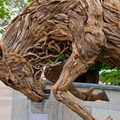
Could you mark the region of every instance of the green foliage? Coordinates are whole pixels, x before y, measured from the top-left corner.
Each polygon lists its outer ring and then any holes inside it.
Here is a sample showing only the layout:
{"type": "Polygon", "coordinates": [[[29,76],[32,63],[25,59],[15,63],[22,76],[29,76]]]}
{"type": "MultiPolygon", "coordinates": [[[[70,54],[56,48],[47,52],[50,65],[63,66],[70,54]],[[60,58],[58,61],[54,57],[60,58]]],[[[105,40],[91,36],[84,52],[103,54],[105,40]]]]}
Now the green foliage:
{"type": "Polygon", "coordinates": [[[55,63],[60,62],[62,62],[70,57],[71,53],[65,52],[64,53],[57,57],[52,58],[51,61],[55,63]]]}
{"type": "Polygon", "coordinates": [[[8,7],[6,7],[10,5],[9,0],[0,0],[0,33],[3,33],[7,24],[8,24],[8,21],[11,17],[11,13],[8,7]]]}
{"type": "Polygon", "coordinates": [[[93,71],[100,71],[102,69],[103,65],[104,64],[100,62],[96,62],[96,64],[90,67],[90,70],[93,71]]]}
{"type": "Polygon", "coordinates": [[[7,25],[10,23],[11,19],[13,19],[15,15],[16,16],[28,3],[29,2],[33,1],[31,0],[0,0],[0,33],[2,34],[5,30],[7,25]]]}
{"type": "Polygon", "coordinates": [[[28,3],[34,0],[26,0],[28,1],[24,0],[18,0],[20,1],[16,0],[0,0],[0,18],[2,19],[7,18],[5,19],[10,19],[12,14],[13,16],[15,13],[15,12],[19,11],[24,8],[27,4],[28,3]]]}
{"type": "Polygon", "coordinates": [[[98,71],[103,70],[114,69],[112,67],[97,61],[96,64],[90,67],[90,70],[94,71],[98,71]]]}
{"type": "Polygon", "coordinates": [[[8,19],[10,19],[10,14],[9,10],[6,6],[6,5],[10,5],[9,1],[7,0],[0,0],[0,18],[2,19],[6,17],[8,19]]]}
{"type": "Polygon", "coordinates": [[[109,85],[107,84],[112,85],[120,85],[120,70],[118,69],[114,69],[112,70],[108,72],[109,71],[104,71],[100,74],[99,78],[104,81],[102,82],[106,84],[109,85]]]}
{"type": "Polygon", "coordinates": [[[108,84],[111,85],[120,85],[120,69],[111,67],[111,66],[106,65],[100,62],[97,62],[96,64],[90,67],[90,70],[95,71],[97,72],[102,70],[102,71],[99,76],[99,79],[103,81],[102,82],[108,85],[108,84]]]}
{"type": "Polygon", "coordinates": [[[30,2],[34,0],[32,0],[27,0],[27,2],[30,2]]]}

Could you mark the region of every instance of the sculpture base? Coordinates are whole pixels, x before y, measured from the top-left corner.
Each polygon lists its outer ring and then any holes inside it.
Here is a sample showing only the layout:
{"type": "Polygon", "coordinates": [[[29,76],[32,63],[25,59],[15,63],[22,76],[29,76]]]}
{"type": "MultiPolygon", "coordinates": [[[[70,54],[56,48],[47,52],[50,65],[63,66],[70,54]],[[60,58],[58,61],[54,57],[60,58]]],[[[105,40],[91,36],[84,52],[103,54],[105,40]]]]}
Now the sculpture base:
{"type": "MultiPolygon", "coordinates": [[[[31,101],[25,96],[21,93],[16,91],[13,91],[13,100],[12,113],[11,120],[30,120],[31,116],[36,115],[46,115],[47,113],[48,120],[83,120],[83,119],[63,104],[63,103],[56,101],[52,92],[52,90],[49,99],[40,103],[33,102],[31,101]]],[[[113,119],[116,120],[120,120],[120,86],[114,86],[95,84],[77,83],[73,83],[74,86],[76,86],[76,88],[82,91],[87,91],[91,86],[91,88],[95,88],[95,93],[97,93],[101,91],[101,89],[106,91],[107,94],[110,101],[108,102],[99,100],[94,102],[86,101],[82,101],[78,99],[75,98],[78,102],[88,110],[96,119],[101,120],[105,120],[107,116],[111,115],[113,119]]],[[[47,82],[46,90],[47,89],[51,89],[53,85],[51,82],[47,82]]],[[[41,120],[43,120],[42,118],[41,120]]],[[[49,97],[49,94],[48,95],[49,97]]]]}
{"type": "Polygon", "coordinates": [[[12,118],[10,119],[15,120],[40,120],[40,117],[43,120],[48,120],[48,114],[44,114],[44,108],[46,100],[49,99],[50,92],[51,91],[47,89],[47,90],[44,91],[46,98],[43,102],[39,103],[37,102],[33,102],[30,100],[25,96],[21,93],[17,91],[13,90],[13,96],[12,111],[12,118]]]}
{"type": "Polygon", "coordinates": [[[73,119],[78,120],[82,120],[82,118],[81,118],[75,113],[68,108],[62,103],[55,100],[55,98],[53,98],[53,94],[51,92],[51,96],[49,98],[49,91],[47,90],[48,92],[44,91],[45,92],[46,92],[46,99],[42,102],[41,103],[35,102],[33,102],[30,100],[25,96],[21,93],[17,91],[14,90],[13,93],[13,97],[12,112],[12,116],[11,120],[37,120],[38,117],[39,119],[40,120],[68,120],[69,116],[73,116],[73,119]],[[44,119],[43,119],[40,117],[44,117],[44,119]]]}

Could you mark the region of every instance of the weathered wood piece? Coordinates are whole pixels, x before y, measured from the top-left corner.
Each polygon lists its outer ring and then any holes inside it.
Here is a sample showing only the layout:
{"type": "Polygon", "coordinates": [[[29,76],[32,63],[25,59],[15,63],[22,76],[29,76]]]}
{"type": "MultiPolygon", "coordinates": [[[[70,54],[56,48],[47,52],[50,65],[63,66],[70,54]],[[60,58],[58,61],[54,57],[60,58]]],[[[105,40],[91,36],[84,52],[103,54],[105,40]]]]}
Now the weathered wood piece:
{"type": "MultiPolygon", "coordinates": [[[[96,94],[93,93],[94,88],[90,88],[87,92],[78,91],[71,83],[79,76],[86,72],[91,65],[98,61],[108,64],[114,67],[120,67],[120,0],[34,0],[14,19],[8,27],[2,38],[1,42],[0,51],[0,80],[9,86],[21,92],[30,98],[31,100],[41,102],[44,98],[44,92],[41,90],[45,89],[45,83],[41,77],[42,72],[44,72],[46,78],[54,83],[53,90],[54,95],[57,100],[62,102],[75,112],[81,117],[85,120],[95,120],[95,118],[83,107],[72,98],[66,91],[69,91],[75,96],[84,101],[88,100],[89,101],[102,100],[109,101],[104,91],[96,94]],[[45,71],[44,71],[43,67],[46,67],[45,71]]],[[[113,120],[109,116],[106,120],[113,120]]]]}

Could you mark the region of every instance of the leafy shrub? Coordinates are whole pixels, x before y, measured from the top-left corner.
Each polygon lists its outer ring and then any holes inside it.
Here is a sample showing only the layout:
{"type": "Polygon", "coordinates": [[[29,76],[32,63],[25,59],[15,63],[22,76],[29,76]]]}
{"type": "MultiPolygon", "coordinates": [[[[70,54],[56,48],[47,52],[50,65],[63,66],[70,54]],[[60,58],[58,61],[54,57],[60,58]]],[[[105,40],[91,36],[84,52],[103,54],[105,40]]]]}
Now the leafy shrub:
{"type": "Polygon", "coordinates": [[[112,85],[120,85],[120,70],[118,69],[114,69],[112,70],[108,72],[109,71],[104,71],[100,74],[99,78],[104,81],[102,82],[106,84],[109,85],[107,84],[112,85]]]}

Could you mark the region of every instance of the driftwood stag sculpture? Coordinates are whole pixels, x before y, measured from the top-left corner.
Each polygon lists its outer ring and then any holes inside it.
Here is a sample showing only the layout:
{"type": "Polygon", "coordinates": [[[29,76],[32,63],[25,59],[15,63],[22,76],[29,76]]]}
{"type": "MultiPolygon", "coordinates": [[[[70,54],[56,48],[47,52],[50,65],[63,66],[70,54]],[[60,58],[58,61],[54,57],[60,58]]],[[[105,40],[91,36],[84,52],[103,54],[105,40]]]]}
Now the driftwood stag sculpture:
{"type": "MultiPolygon", "coordinates": [[[[54,95],[57,100],[62,102],[75,112],[81,117],[85,120],[95,120],[95,118],[83,107],[72,98],[66,91],[69,91],[76,97],[82,100],[87,101],[103,100],[107,101],[108,99],[104,91],[94,94],[92,88],[85,92],[79,91],[72,85],[72,82],[79,76],[86,72],[91,65],[98,61],[108,64],[114,67],[120,67],[120,0],[35,0],[27,6],[12,22],[8,27],[2,38],[1,42],[0,53],[0,80],[9,86],[23,93],[31,99],[31,100],[41,102],[44,98],[44,92],[42,91],[45,87],[45,84],[41,77],[43,71],[43,67],[46,67],[44,73],[46,78],[54,83],[53,90],[54,95]]],[[[107,118],[110,120],[112,118],[107,118]]]]}

